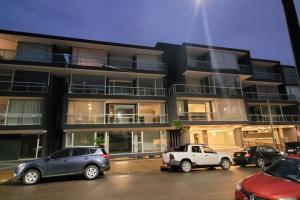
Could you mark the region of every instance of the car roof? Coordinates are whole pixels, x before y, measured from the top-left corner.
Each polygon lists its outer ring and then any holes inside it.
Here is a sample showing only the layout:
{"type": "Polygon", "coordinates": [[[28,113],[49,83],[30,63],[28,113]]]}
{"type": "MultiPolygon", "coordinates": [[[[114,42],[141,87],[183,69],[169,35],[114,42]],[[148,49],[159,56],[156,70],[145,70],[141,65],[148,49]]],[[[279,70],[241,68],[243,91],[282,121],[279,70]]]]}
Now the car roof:
{"type": "Polygon", "coordinates": [[[293,155],[288,155],[287,158],[298,159],[300,159],[300,154],[291,154],[293,155]]]}

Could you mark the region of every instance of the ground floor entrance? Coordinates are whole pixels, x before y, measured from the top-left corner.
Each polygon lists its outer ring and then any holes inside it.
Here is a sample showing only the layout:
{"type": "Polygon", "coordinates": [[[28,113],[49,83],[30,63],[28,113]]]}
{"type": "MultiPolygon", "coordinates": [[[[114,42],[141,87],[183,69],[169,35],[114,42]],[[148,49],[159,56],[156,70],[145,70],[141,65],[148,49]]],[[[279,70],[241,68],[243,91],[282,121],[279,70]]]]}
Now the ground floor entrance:
{"type": "Polygon", "coordinates": [[[167,138],[165,130],[134,130],[100,131],[78,131],[68,131],[65,135],[65,147],[84,146],[102,146],[109,154],[114,155],[118,155],[123,156],[133,154],[154,154],[162,152],[167,149],[167,138]]]}
{"type": "Polygon", "coordinates": [[[43,135],[42,133],[38,134],[19,134],[16,133],[12,134],[1,134],[0,137],[0,161],[7,160],[12,160],[33,159],[41,157],[42,153],[43,143],[43,135]]]}

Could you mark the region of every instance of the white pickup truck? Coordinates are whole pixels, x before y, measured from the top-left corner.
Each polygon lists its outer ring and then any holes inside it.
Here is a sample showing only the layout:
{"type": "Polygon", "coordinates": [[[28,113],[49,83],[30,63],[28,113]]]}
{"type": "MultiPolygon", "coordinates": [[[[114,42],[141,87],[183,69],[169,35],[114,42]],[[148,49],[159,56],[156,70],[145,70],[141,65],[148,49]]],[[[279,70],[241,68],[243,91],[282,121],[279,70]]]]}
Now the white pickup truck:
{"type": "Polygon", "coordinates": [[[232,159],[228,154],[220,152],[217,152],[210,148],[205,145],[200,144],[202,145],[197,144],[193,145],[189,145],[181,146],[179,151],[169,152],[163,153],[163,164],[174,169],[180,168],[181,170],[182,171],[186,173],[190,172],[192,168],[203,167],[211,167],[220,166],[222,169],[227,170],[229,169],[232,163],[232,159]]]}

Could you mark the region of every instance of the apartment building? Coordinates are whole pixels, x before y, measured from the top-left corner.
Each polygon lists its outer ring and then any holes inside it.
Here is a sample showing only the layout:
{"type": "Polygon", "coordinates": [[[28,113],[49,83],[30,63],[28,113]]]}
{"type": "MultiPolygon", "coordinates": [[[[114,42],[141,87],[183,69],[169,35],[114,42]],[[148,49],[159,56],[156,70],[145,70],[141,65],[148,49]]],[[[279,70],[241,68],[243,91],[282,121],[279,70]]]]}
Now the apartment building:
{"type": "Polygon", "coordinates": [[[251,58],[250,52],[246,50],[215,47],[185,43],[181,45],[159,43],[154,47],[131,45],[10,31],[0,30],[0,160],[13,160],[37,158],[64,147],[101,145],[113,156],[154,156],[168,149],[187,143],[205,143],[212,147],[220,149],[232,149],[259,142],[269,143],[272,135],[276,135],[276,143],[281,144],[285,141],[297,140],[297,127],[300,123],[299,114],[299,89],[297,75],[293,66],[282,66],[280,62],[251,58]],[[183,121],[184,133],[178,131],[178,127],[174,126],[175,121],[183,121]],[[270,124],[274,124],[271,132],[270,124]]]}

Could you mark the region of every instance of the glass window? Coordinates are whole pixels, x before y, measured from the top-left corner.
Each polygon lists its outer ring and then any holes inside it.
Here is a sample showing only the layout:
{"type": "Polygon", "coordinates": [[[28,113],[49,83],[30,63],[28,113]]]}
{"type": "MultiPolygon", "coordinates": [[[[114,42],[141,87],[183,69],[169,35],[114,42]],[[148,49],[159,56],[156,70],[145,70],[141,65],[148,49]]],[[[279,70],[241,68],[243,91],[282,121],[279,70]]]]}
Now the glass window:
{"type": "Polygon", "coordinates": [[[132,153],[132,136],[131,132],[127,131],[129,132],[109,132],[109,153],[113,154],[124,153],[132,153]]]}
{"type": "Polygon", "coordinates": [[[38,100],[9,100],[9,106],[7,120],[7,124],[10,125],[37,125],[41,124],[42,101],[38,100]]]}
{"type": "Polygon", "coordinates": [[[20,159],[35,158],[36,158],[37,145],[38,135],[22,135],[21,138],[20,156],[20,159]]]}
{"type": "Polygon", "coordinates": [[[213,149],[206,147],[203,148],[204,153],[215,153],[215,151],[213,149]]]}
{"type": "Polygon", "coordinates": [[[65,149],[58,151],[52,154],[51,157],[53,159],[57,159],[67,157],[71,156],[70,155],[70,151],[71,153],[70,149],[65,149]]]}
{"type": "Polygon", "coordinates": [[[143,140],[144,152],[156,152],[161,151],[161,144],[160,135],[160,131],[143,131],[143,140]]]}
{"type": "Polygon", "coordinates": [[[184,101],[177,101],[177,112],[179,116],[181,116],[185,114],[184,105],[184,101]]]}
{"type": "Polygon", "coordinates": [[[71,92],[76,93],[84,93],[99,94],[103,94],[105,91],[104,84],[105,86],[105,77],[103,76],[90,76],[76,75],[72,75],[71,80],[71,92]]]}
{"type": "Polygon", "coordinates": [[[202,152],[200,146],[192,146],[192,152],[199,153],[201,153],[202,152]]]}
{"type": "Polygon", "coordinates": [[[74,133],[74,139],[73,146],[95,146],[95,137],[96,137],[94,132],[90,132],[86,133],[74,133]]]}
{"type": "Polygon", "coordinates": [[[105,119],[104,114],[104,102],[92,101],[69,101],[68,106],[68,116],[67,120],[69,124],[103,124],[105,119]]]}
{"type": "Polygon", "coordinates": [[[78,156],[85,155],[87,153],[86,148],[74,148],[76,149],[72,149],[72,156],[78,156]]]}

